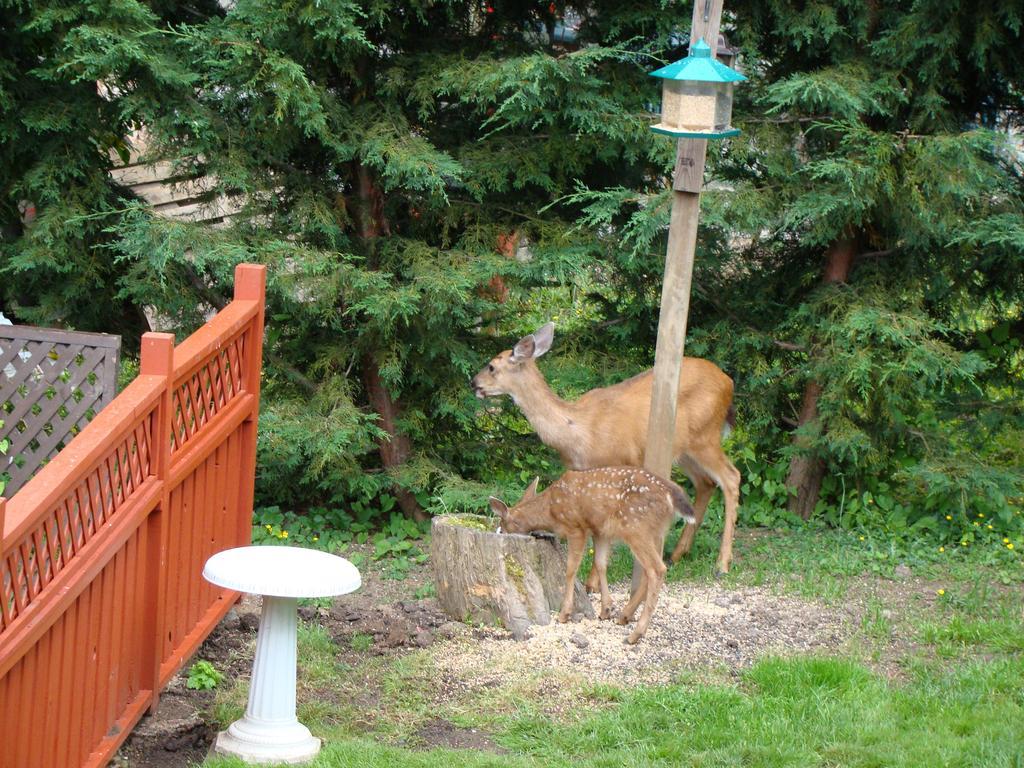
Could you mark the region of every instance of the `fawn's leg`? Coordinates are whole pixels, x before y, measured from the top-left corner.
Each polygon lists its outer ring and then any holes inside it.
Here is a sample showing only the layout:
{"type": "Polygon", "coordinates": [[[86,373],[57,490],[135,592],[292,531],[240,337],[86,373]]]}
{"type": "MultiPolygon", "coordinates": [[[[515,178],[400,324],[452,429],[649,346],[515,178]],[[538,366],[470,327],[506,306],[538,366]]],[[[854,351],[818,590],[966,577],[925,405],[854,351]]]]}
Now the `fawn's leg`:
{"type": "Polygon", "coordinates": [[[633,592],[616,621],[620,625],[625,625],[632,621],[637,608],[643,600],[646,593],[648,580],[646,570],[641,570],[641,580],[633,592]]]}
{"type": "MultiPolygon", "coordinates": [[[[600,585],[600,577],[595,562],[591,567],[584,585],[587,593],[594,593],[599,591],[600,585]]],[[[597,540],[594,540],[595,550],[595,557],[596,559],[597,540]]]]}
{"type": "Polygon", "coordinates": [[[611,546],[611,539],[595,538],[594,543],[595,554],[593,571],[599,575],[599,585],[601,597],[601,610],[598,618],[602,620],[610,619],[612,602],[607,582],[607,568],[611,546]]]}
{"type": "Polygon", "coordinates": [[[571,616],[574,603],[574,585],[577,572],[582,559],[587,539],[586,533],[579,533],[568,536],[568,550],[566,574],[566,587],[560,612],[558,616],[558,621],[565,624],[571,616]]]}
{"type": "Polygon", "coordinates": [[[635,544],[631,542],[634,556],[642,565],[646,577],[645,582],[645,601],[643,614],[634,629],[625,641],[629,644],[634,644],[645,635],[658,600],[665,573],[667,569],[662,559],[663,540],[658,542],[648,540],[635,544]]]}
{"type": "Polygon", "coordinates": [[[706,476],[698,472],[694,472],[692,476],[695,488],[695,494],[693,507],[696,520],[694,524],[686,524],[682,533],[671,555],[671,562],[676,564],[683,555],[688,555],[691,550],[696,533],[703,521],[711,497],[716,487],[714,482],[706,476]]]}

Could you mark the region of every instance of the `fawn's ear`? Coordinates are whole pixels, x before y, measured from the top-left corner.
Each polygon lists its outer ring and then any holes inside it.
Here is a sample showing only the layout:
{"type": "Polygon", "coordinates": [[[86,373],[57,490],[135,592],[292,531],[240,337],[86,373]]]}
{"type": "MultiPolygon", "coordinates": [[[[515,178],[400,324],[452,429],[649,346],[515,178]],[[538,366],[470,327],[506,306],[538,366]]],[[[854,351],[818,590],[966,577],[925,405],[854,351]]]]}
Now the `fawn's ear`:
{"type": "Polygon", "coordinates": [[[504,502],[497,498],[492,496],[493,497],[489,497],[489,504],[493,513],[503,520],[508,513],[508,507],[504,502]]]}
{"type": "Polygon", "coordinates": [[[523,494],[522,501],[525,501],[536,497],[539,481],[539,476],[532,481],[523,494]]]}

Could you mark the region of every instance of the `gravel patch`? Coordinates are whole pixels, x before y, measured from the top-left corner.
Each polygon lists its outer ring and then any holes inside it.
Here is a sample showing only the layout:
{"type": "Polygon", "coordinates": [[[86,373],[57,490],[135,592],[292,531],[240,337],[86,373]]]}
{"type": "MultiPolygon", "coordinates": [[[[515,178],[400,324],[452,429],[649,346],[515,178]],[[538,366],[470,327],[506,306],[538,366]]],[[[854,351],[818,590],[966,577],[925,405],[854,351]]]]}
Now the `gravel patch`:
{"type": "MultiPolygon", "coordinates": [[[[535,675],[543,668],[572,675],[581,682],[620,684],[655,684],[671,682],[682,670],[724,666],[732,671],[745,668],[764,655],[788,655],[826,652],[843,646],[855,631],[849,613],[791,597],[782,597],[765,587],[728,590],[720,586],[673,583],[664,587],[646,637],[633,647],[623,643],[629,629],[608,621],[589,619],[531,627],[528,639],[516,642],[500,629],[484,629],[473,632],[473,639],[456,640],[435,649],[436,665],[450,679],[473,680],[474,687],[502,684],[527,675],[535,675]]],[[[613,605],[620,609],[628,596],[628,584],[612,588],[613,605]]],[[[593,596],[595,608],[599,608],[597,596],[593,596]]]]}

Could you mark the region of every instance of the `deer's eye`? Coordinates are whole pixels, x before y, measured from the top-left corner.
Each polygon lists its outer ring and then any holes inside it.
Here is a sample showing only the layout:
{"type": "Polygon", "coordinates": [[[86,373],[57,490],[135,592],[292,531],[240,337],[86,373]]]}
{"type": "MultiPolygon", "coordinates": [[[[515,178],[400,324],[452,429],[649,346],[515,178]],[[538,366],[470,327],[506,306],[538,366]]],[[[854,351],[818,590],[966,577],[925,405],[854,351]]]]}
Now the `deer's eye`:
{"type": "Polygon", "coordinates": [[[488,364],[488,370],[490,373],[494,373],[495,372],[495,368],[493,364],[488,364]]]}

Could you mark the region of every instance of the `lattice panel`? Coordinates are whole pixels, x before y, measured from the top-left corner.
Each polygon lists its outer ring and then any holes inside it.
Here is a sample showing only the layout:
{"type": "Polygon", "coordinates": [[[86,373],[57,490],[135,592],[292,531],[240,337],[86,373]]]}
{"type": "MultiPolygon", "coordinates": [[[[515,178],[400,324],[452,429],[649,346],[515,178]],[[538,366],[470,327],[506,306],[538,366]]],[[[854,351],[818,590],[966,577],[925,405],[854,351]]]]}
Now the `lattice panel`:
{"type": "Polygon", "coordinates": [[[236,397],[244,391],[244,358],[247,333],[242,332],[226,343],[192,373],[177,382],[172,395],[172,409],[174,416],[172,435],[172,453],[179,451],[191,440],[221,411],[236,397]]]}
{"type": "Polygon", "coordinates": [[[12,547],[4,550],[0,567],[0,634],[70,562],[87,545],[104,523],[114,517],[123,506],[138,490],[153,470],[151,456],[154,410],[145,416],[125,439],[90,471],[79,485],[55,506],[38,526],[12,547]]]}
{"type": "Polygon", "coordinates": [[[39,468],[55,455],[115,396],[120,337],[100,334],[88,334],[20,326],[0,326],[0,422],[0,439],[9,438],[10,444],[6,456],[0,456],[0,471],[9,477],[4,494],[10,496],[23,486],[39,468]]]}

